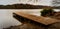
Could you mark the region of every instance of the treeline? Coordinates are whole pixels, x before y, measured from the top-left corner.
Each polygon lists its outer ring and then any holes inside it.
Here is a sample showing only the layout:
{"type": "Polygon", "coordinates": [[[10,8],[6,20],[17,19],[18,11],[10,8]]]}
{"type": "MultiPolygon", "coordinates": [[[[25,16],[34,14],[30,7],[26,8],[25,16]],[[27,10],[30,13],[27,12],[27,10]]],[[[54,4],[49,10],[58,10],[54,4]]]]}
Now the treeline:
{"type": "Polygon", "coordinates": [[[0,5],[0,9],[40,9],[48,7],[50,6],[48,6],[36,5],[24,4],[15,4],[11,5],[0,5]]]}

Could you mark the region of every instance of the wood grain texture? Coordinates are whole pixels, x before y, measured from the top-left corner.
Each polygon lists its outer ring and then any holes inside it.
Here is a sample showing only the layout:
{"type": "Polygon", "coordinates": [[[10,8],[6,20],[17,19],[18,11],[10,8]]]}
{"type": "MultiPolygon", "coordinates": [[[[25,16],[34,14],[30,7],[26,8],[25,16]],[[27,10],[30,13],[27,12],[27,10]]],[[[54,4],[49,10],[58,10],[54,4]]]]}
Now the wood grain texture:
{"type": "Polygon", "coordinates": [[[24,12],[13,12],[20,16],[22,16],[26,18],[30,19],[37,22],[47,25],[52,24],[58,22],[58,20],[52,18],[39,16],[32,15],[24,12]]]}

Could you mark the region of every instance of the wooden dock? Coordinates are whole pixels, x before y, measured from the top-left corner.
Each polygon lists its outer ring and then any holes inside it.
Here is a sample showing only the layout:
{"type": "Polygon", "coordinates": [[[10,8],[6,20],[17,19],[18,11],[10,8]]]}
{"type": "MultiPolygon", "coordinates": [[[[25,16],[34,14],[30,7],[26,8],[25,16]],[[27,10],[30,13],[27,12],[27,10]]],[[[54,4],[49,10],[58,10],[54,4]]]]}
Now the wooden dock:
{"type": "MultiPolygon", "coordinates": [[[[32,15],[24,12],[14,12],[13,14],[15,15],[15,16],[18,15],[18,16],[21,16],[28,19],[45,25],[53,24],[53,23],[59,22],[56,19],[50,18],[49,17],[35,16],[35,15],[32,15]]],[[[23,19],[23,18],[22,19],[23,19]]],[[[22,20],[23,21],[23,20],[22,20]]]]}

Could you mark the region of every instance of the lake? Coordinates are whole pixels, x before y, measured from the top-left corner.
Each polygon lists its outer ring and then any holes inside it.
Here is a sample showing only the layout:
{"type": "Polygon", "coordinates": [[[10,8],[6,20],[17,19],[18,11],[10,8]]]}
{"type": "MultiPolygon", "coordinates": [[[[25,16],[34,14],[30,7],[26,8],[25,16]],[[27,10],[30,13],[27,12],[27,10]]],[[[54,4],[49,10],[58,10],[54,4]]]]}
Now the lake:
{"type": "MultiPolygon", "coordinates": [[[[39,12],[43,10],[41,9],[27,9],[29,10],[23,9],[0,9],[0,29],[5,28],[12,26],[19,25],[22,23],[18,21],[14,18],[13,17],[13,12],[17,11],[21,12],[19,11],[24,12],[25,12],[30,14],[40,16],[41,13],[39,12]]],[[[60,11],[59,9],[53,9],[57,12],[60,11]]]]}

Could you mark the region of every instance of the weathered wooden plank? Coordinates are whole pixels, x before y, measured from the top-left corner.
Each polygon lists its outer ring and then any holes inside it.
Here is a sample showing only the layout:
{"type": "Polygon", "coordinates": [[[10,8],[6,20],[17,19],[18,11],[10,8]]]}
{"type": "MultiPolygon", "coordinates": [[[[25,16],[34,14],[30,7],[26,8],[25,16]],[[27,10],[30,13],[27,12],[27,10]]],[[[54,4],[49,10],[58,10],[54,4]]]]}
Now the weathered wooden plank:
{"type": "Polygon", "coordinates": [[[58,22],[57,20],[52,18],[39,16],[32,15],[24,12],[13,12],[16,14],[20,16],[22,16],[29,19],[37,22],[40,23],[47,25],[58,22]]]}

